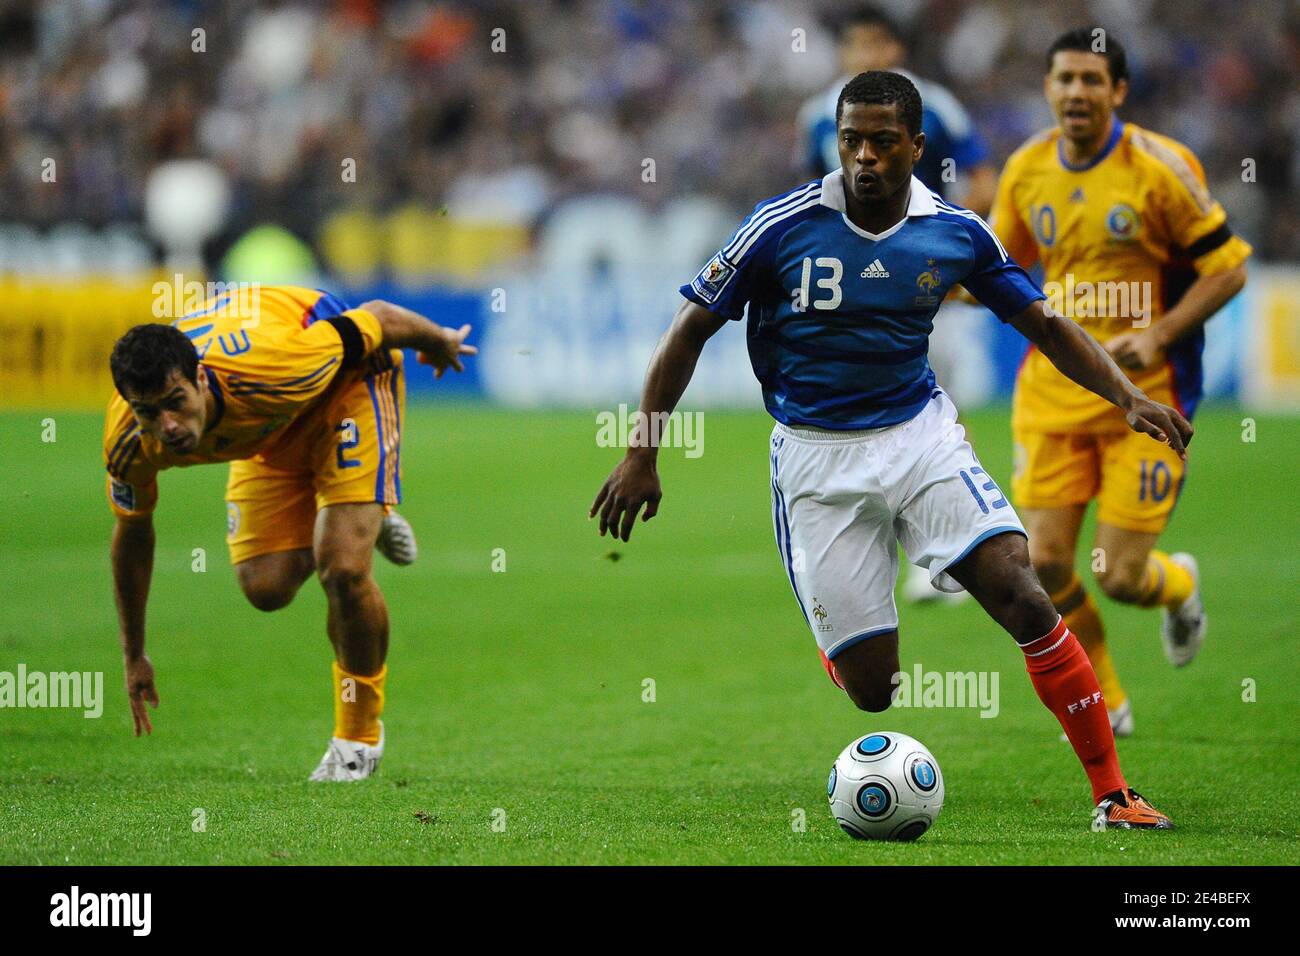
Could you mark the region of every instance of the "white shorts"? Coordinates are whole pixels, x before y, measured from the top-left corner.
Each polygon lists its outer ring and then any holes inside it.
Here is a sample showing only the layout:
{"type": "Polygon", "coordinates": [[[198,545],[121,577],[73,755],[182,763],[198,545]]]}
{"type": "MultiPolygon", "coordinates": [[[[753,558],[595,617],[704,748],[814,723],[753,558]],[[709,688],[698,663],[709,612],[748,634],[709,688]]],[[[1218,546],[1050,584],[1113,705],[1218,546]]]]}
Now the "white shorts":
{"type": "Polygon", "coordinates": [[[855,643],[898,628],[894,591],[898,568],[897,544],[901,542],[910,561],[928,570],[932,582],[943,591],[957,592],[963,589],[946,571],[985,539],[1006,532],[1026,533],[1004,494],[982,468],[956,419],[956,409],[943,391],[936,388],[928,405],[910,421],[886,428],[848,432],[775,425],[770,446],[774,522],[778,548],[800,607],[822,651],[830,658],[855,643]]]}

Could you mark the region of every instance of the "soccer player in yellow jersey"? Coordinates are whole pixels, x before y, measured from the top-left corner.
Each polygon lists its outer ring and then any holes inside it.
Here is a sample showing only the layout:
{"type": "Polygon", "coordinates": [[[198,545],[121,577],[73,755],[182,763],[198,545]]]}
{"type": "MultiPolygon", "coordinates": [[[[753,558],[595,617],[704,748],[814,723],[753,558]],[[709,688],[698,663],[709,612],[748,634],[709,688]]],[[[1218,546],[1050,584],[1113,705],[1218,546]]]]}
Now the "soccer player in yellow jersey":
{"type": "MultiPolygon", "coordinates": [[[[477,352],[463,343],[471,328],[446,329],[409,310],[377,299],[352,309],[329,293],[282,285],[211,297],[200,309],[168,325],[136,325],[116,342],[109,362],[116,390],[107,410],[104,440],[108,498],[116,518],[111,553],[128,695],[136,733],[153,731],[146,704],[159,706],[153,666],[145,653],[145,615],[155,544],[152,516],[158,496],[157,473],[168,468],[228,461],[227,512],[228,542],[239,585],[254,607],[268,612],[285,606],[314,571],[328,599],[327,633],[334,648],[335,730],[313,780],[359,780],[372,774],[382,754],[388,620],[385,601],[371,574],[371,557],[392,506],[400,502],[400,446],[405,394],[401,348],[412,347],[439,378],[447,368],[463,371],[460,356],[477,352]]],[[[400,562],[412,556],[413,540],[387,540],[380,548],[400,562]]],[[[410,529],[398,522],[398,537],[410,529]]]]}
{"type": "MultiPolygon", "coordinates": [[[[1142,392],[1192,417],[1201,394],[1202,325],[1244,286],[1249,246],[1229,230],[1224,209],[1209,196],[1198,160],[1183,144],[1116,118],[1128,90],[1124,49],[1113,37],[1087,27],[1060,36],[1048,50],[1045,94],[1060,124],[1028,141],[1009,159],[1001,176],[992,214],[992,225],[1009,254],[1025,267],[1041,261],[1049,306],[1079,323],[1104,346],[1142,392]]],[[[1029,534],[1031,557],[1042,582],[1094,664],[1117,736],[1132,733],[1131,707],[1109,655],[1098,610],[1075,570],[1076,544],[1087,503],[1098,500],[1095,575],[1102,592],[1119,602],[1164,609],[1163,636],[1167,658],[1177,667],[1193,660],[1206,631],[1197,566],[1191,556],[1155,550],[1185,480],[1185,462],[1168,447],[1132,434],[1120,411],[1064,377],[1040,351],[1031,347],[1019,371],[1014,394],[1012,421],[1016,458],[1012,492],[1029,534]]]]}

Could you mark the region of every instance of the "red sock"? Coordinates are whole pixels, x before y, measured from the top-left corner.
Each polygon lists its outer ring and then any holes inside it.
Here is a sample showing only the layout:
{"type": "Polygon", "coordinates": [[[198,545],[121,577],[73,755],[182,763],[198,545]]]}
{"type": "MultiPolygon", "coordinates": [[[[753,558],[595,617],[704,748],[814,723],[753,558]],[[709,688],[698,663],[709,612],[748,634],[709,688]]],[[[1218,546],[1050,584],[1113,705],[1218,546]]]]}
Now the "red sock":
{"type": "Polygon", "coordinates": [[[819,652],[822,663],[832,681],[841,689],[844,690],[844,685],[833,663],[828,657],[825,652],[819,648],[819,652]]]}
{"type": "Polygon", "coordinates": [[[1117,790],[1128,790],[1120,768],[1107,709],[1094,671],[1085,652],[1063,620],[1059,619],[1053,630],[1043,637],[1020,646],[1026,657],[1028,673],[1038,695],[1044,704],[1057,717],[1088,776],[1092,787],[1094,804],[1104,796],[1117,790]]]}

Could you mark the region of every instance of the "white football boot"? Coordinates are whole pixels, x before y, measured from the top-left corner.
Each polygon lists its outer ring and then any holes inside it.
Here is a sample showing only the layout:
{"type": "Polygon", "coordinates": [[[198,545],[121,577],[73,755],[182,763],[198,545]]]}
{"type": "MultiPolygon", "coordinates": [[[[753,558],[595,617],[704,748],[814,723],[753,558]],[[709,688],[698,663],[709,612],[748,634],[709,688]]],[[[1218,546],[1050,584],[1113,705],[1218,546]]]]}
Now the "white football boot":
{"type": "Polygon", "coordinates": [[[383,519],[375,547],[383,557],[392,563],[401,566],[411,565],[417,558],[419,552],[411,524],[395,510],[389,510],[383,519]]]}
{"type": "Polygon", "coordinates": [[[1188,553],[1175,553],[1170,556],[1170,561],[1186,569],[1192,576],[1194,583],[1194,592],[1175,610],[1162,609],[1162,636],[1166,657],[1176,667],[1181,667],[1191,662],[1199,651],[1206,633],[1207,621],[1199,588],[1199,570],[1196,560],[1188,553]]]}
{"type": "Polygon", "coordinates": [[[1119,738],[1132,736],[1134,731],[1134,721],[1132,713],[1131,700],[1127,699],[1114,710],[1108,709],[1108,713],[1114,737],[1119,738]]]}
{"type": "MultiPolygon", "coordinates": [[[[1122,705],[1114,709],[1108,709],[1108,714],[1114,738],[1123,738],[1132,736],[1134,732],[1134,721],[1132,713],[1131,700],[1127,698],[1122,705]]],[[[1068,737],[1062,732],[1059,739],[1064,742],[1068,742],[1068,737]]]]}
{"type": "Polygon", "coordinates": [[[908,602],[916,604],[938,601],[953,604],[960,603],[969,597],[969,593],[964,590],[955,593],[943,591],[932,584],[928,571],[920,566],[908,564],[904,572],[903,595],[908,602]]]}
{"type": "Polygon", "coordinates": [[[384,750],[384,726],[381,720],[379,743],[373,746],[361,742],[332,737],[328,747],[319,765],[309,778],[310,782],[352,782],[367,778],[376,771],[384,750]]]}

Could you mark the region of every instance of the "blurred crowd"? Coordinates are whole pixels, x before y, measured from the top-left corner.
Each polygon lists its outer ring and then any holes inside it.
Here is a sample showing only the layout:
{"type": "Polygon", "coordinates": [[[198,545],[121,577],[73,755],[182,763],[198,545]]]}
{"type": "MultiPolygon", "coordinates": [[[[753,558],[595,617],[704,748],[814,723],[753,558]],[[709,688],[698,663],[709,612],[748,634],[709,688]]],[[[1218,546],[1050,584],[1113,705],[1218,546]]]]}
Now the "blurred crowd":
{"type": "MultiPolygon", "coordinates": [[[[655,209],[689,194],[715,197],[738,211],[803,179],[796,117],[801,102],[839,78],[831,20],[842,4],[801,0],[527,0],[441,3],[365,0],[12,0],[0,5],[0,223],[42,232],[72,222],[94,229],[148,221],[152,175],[169,162],[200,161],[206,178],[172,180],[174,191],[213,183],[225,200],[202,243],[206,256],[220,255],[256,225],[275,224],[334,272],[414,268],[442,248],[461,278],[470,278],[501,256],[526,256],[537,227],[567,198],[592,193],[619,193],[655,209]]],[[[1054,37],[1069,27],[1101,22],[1127,46],[1134,80],[1122,117],[1180,139],[1201,157],[1213,192],[1263,259],[1300,260],[1300,16],[1289,0],[987,0],[983,2],[882,2],[911,36],[910,70],[949,85],[970,111],[998,161],[1052,120],[1042,96],[1043,52],[1054,37]]]]}

